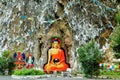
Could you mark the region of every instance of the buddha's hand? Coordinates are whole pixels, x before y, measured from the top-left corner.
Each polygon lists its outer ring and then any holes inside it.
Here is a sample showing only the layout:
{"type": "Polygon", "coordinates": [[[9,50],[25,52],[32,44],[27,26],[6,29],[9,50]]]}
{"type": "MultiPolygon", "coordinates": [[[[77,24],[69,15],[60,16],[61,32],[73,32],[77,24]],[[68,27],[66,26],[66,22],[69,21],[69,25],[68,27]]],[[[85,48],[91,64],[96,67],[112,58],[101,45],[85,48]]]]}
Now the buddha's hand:
{"type": "Polygon", "coordinates": [[[49,70],[51,66],[49,65],[51,64],[47,64],[46,69],[47,70],[49,70]]]}
{"type": "Polygon", "coordinates": [[[50,64],[48,63],[46,67],[48,70],[53,66],[54,66],[54,64],[50,64]]]}
{"type": "Polygon", "coordinates": [[[61,68],[65,65],[62,64],[60,64],[56,66],[58,67],[56,68],[61,68]]]}
{"type": "Polygon", "coordinates": [[[58,62],[54,64],[58,65],[61,64],[59,63],[61,62],[58,62]]]}

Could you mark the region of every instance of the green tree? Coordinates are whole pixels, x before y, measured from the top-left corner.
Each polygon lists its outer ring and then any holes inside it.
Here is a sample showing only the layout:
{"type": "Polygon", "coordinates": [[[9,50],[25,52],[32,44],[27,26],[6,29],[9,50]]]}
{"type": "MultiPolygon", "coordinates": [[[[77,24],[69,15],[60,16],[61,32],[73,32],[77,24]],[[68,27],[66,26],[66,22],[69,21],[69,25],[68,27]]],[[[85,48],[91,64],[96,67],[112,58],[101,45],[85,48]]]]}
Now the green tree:
{"type": "Polygon", "coordinates": [[[116,58],[120,58],[120,24],[115,30],[111,37],[110,36],[111,41],[110,45],[114,51],[115,52],[115,56],[116,58]]]}
{"type": "Polygon", "coordinates": [[[115,18],[117,22],[117,26],[113,33],[110,37],[111,41],[110,45],[112,48],[115,54],[114,54],[117,59],[120,58],[120,10],[117,14],[116,12],[115,18]]]}
{"type": "Polygon", "coordinates": [[[120,10],[117,14],[116,12],[115,18],[118,24],[120,24],[120,10]]]}
{"type": "Polygon", "coordinates": [[[101,52],[95,43],[94,39],[93,41],[92,39],[91,41],[84,46],[83,46],[78,49],[78,53],[79,57],[78,59],[80,63],[83,70],[83,72],[84,72],[86,77],[93,77],[93,75],[98,76],[99,74],[99,62],[103,61],[102,60],[102,53],[101,52]]]}

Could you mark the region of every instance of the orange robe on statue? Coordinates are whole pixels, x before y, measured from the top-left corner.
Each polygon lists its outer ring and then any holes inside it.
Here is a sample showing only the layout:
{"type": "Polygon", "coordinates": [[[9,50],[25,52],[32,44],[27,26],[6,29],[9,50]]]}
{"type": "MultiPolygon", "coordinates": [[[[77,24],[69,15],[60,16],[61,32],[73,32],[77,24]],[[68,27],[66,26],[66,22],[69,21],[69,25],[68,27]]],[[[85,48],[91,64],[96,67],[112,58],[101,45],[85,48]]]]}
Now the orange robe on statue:
{"type": "MultiPolygon", "coordinates": [[[[45,64],[44,69],[45,73],[47,71],[64,71],[68,70],[66,69],[70,67],[69,66],[66,62],[65,64],[65,55],[63,50],[62,49],[58,49],[58,52],[54,54],[53,54],[49,57],[51,58],[49,63],[45,64]],[[56,62],[55,63],[55,59],[60,60],[56,62]]],[[[48,52],[48,54],[49,54],[49,53],[48,52]]]]}

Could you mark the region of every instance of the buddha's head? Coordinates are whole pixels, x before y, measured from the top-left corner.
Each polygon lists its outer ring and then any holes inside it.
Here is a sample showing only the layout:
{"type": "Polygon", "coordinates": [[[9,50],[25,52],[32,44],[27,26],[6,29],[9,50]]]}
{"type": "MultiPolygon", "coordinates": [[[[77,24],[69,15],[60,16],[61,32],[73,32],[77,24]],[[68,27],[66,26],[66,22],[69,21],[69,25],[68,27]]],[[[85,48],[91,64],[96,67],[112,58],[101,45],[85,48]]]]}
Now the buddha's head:
{"type": "Polygon", "coordinates": [[[52,40],[52,48],[57,48],[55,49],[60,48],[60,40],[57,38],[56,38],[52,40]]]}

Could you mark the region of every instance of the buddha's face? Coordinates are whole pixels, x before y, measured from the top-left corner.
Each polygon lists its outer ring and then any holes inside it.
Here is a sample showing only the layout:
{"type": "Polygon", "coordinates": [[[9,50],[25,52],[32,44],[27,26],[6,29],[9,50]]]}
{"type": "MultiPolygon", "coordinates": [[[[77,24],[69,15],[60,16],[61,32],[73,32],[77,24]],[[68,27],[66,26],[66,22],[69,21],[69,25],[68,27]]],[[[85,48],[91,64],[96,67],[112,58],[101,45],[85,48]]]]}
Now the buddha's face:
{"type": "Polygon", "coordinates": [[[53,43],[53,47],[55,48],[58,48],[58,43],[53,43]]]}

